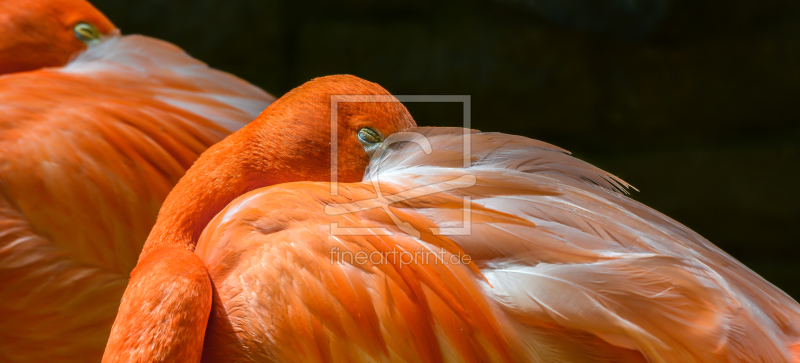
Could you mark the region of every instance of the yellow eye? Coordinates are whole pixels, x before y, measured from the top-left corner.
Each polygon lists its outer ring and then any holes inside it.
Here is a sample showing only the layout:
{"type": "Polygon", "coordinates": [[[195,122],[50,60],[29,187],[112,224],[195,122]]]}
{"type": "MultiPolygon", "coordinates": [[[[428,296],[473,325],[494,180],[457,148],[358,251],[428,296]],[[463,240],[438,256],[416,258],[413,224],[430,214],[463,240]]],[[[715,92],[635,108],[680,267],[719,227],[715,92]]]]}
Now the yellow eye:
{"type": "Polygon", "coordinates": [[[383,135],[379,132],[371,128],[360,128],[357,133],[359,141],[362,145],[368,157],[372,157],[375,152],[379,149],[384,139],[383,135]]]}
{"type": "Polygon", "coordinates": [[[363,128],[358,131],[358,136],[359,140],[362,144],[366,144],[368,145],[382,143],[383,139],[382,135],[377,131],[373,129],[369,128],[363,128]]]}
{"type": "Polygon", "coordinates": [[[86,23],[79,23],[73,27],[75,35],[79,40],[88,45],[99,41],[102,35],[93,25],[86,23]]]}

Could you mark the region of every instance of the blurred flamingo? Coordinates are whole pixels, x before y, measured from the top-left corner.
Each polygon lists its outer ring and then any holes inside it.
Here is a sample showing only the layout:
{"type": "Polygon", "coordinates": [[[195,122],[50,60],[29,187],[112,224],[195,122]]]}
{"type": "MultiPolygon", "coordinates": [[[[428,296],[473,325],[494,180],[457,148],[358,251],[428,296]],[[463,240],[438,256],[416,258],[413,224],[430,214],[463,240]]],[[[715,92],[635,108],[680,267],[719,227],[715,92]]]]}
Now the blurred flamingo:
{"type": "Polygon", "coordinates": [[[249,122],[274,99],[269,94],[233,76],[210,68],[170,44],[141,36],[120,37],[115,27],[106,17],[84,0],[0,0],[0,193],[0,362],[99,362],[129,276],[164,198],[203,150],[249,122]]]}
{"type": "Polygon", "coordinates": [[[330,178],[331,95],[389,95],[383,88],[351,76],[336,76],[313,80],[273,103],[258,119],[205,152],[168,196],[132,275],[102,361],[107,362],[600,362],[799,362],[800,305],[690,229],[625,196],[626,183],[552,145],[522,137],[454,128],[417,128],[401,103],[339,103],[338,110],[338,193],[332,193],[330,182],[287,182],[295,180],[324,180],[330,178]]]}

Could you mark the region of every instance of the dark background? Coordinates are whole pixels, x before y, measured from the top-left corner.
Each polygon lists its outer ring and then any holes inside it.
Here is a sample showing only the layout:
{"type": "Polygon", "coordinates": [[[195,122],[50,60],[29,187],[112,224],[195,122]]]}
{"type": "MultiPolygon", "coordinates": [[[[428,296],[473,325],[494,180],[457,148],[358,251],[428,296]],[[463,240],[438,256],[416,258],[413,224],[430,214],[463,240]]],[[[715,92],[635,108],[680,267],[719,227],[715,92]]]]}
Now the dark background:
{"type": "MultiPolygon", "coordinates": [[[[800,3],[796,0],[369,0],[323,1],[173,0],[92,0],[125,34],[140,33],[171,41],[203,61],[255,83],[276,96],[316,76],[348,72],[379,83],[395,94],[471,94],[473,127],[485,131],[501,131],[540,139],[571,150],[575,155],[623,178],[642,191],[632,196],[692,228],[798,299],[800,295],[800,238],[796,232],[800,226],[800,58],[800,3]]],[[[459,104],[412,104],[408,107],[420,125],[459,126],[462,119],[459,104]]]]}

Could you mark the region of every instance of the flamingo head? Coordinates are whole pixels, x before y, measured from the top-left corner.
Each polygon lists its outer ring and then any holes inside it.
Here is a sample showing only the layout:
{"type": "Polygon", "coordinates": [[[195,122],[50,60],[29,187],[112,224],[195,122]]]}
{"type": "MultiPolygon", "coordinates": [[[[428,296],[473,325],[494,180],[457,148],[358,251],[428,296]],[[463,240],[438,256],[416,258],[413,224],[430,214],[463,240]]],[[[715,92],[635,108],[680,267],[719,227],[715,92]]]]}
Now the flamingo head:
{"type": "Polygon", "coordinates": [[[269,107],[252,123],[245,130],[260,136],[247,138],[254,142],[255,156],[254,165],[266,159],[277,160],[287,168],[285,173],[267,176],[270,184],[294,181],[330,181],[332,155],[336,155],[337,182],[361,181],[371,155],[378,149],[386,136],[416,125],[408,110],[380,85],[349,75],[337,75],[313,79],[289,92],[269,107]],[[332,149],[331,142],[334,136],[338,141],[332,149]]]}
{"type": "Polygon", "coordinates": [[[85,49],[90,44],[99,40],[102,36],[117,33],[116,27],[98,10],[85,0],[0,0],[0,75],[10,73],[34,70],[46,67],[57,67],[66,65],[71,58],[85,49]]]}
{"type": "Polygon", "coordinates": [[[303,181],[327,182],[335,175],[338,182],[354,182],[361,181],[373,153],[380,148],[385,137],[416,125],[406,108],[380,86],[351,75],[337,75],[314,79],[292,90],[273,103],[252,122],[205,151],[173,189],[165,201],[141,256],[164,246],[185,246],[192,251],[201,233],[211,218],[237,197],[251,190],[276,184],[303,181]],[[335,173],[330,160],[337,160],[335,173]]]}

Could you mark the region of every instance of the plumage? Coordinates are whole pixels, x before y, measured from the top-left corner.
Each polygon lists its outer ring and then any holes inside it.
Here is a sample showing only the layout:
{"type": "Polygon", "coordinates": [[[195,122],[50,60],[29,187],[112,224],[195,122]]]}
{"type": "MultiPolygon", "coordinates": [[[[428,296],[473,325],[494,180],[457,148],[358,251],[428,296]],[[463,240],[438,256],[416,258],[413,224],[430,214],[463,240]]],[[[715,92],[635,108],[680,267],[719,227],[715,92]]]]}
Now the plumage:
{"type": "MultiPolygon", "coordinates": [[[[233,199],[246,192],[263,186],[301,180],[331,180],[331,116],[330,97],[334,94],[389,94],[379,86],[352,76],[318,78],[291,91],[272,104],[254,121],[204,152],[165,200],[156,222],[142,250],[137,266],[133,271],[103,357],[103,362],[171,362],[175,356],[184,357],[186,362],[198,362],[203,341],[185,340],[185,336],[197,336],[197,331],[205,331],[206,322],[188,319],[164,328],[161,323],[179,316],[207,316],[212,301],[206,301],[204,292],[212,288],[208,279],[195,279],[190,283],[175,285],[171,279],[158,275],[174,273],[176,278],[186,270],[178,261],[195,265],[203,265],[193,252],[198,238],[208,222],[233,199]],[[170,263],[159,264],[160,256],[169,256],[170,263]],[[174,290],[175,294],[158,294],[153,292],[174,290]],[[148,307],[148,313],[141,312],[143,306],[148,307]]],[[[365,103],[340,104],[338,133],[343,136],[338,139],[339,153],[337,159],[340,167],[337,176],[343,182],[360,181],[369,159],[356,135],[362,127],[373,127],[385,136],[415,125],[404,106],[398,102],[365,103]]]]}
{"type": "Polygon", "coordinates": [[[249,122],[274,99],[269,94],[231,75],[210,68],[169,43],[141,36],[109,36],[61,67],[0,75],[0,317],[0,362],[99,361],[130,272],[166,195],[196,159],[208,147],[249,122]]]}
{"type": "Polygon", "coordinates": [[[612,362],[617,361],[684,362],[792,362],[790,348],[800,337],[800,308],[792,299],[689,229],[615,191],[625,184],[611,175],[541,142],[508,135],[485,133],[471,133],[472,166],[461,167],[461,129],[412,129],[430,142],[433,152],[427,155],[413,142],[390,147],[384,155],[371,161],[365,180],[379,179],[382,193],[390,195],[471,174],[478,180],[475,185],[390,204],[390,210],[421,233],[421,239],[408,236],[380,208],[332,217],[324,212],[333,205],[377,197],[369,182],[339,185],[339,196],[333,197],[325,183],[298,183],[277,185],[245,194],[222,211],[207,227],[195,251],[207,265],[220,299],[208,325],[206,354],[225,346],[240,355],[243,361],[308,361],[292,352],[298,349],[320,361],[448,361],[612,362]],[[404,264],[362,264],[340,257],[379,251],[433,251],[446,250],[437,263],[404,264]],[[471,230],[469,235],[434,236],[430,230],[460,222],[463,196],[470,196],[471,230]],[[386,228],[393,236],[330,236],[332,222],[341,226],[386,228]],[[466,253],[479,272],[463,264],[446,264],[466,253]],[[230,336],[214,334],[228,324],[237,334],[230,336]],[[431,336],[438,336],[438,346],[427,347],[431,336]],[[320,349],[321,345],[341,348],[337,353],[320,349]]]}
{"type": "Polygon", "coordinates": [[[120,34],[113,23],[86,0],[0,0],[0,75],[11,73],[36,70],[47,67],[59,67],[65,65],[79,52],[86,49],[87,44],[96,41],[102,36],[120,34]]]}
{"type": "MultiPolygon", "coordinates": [[[[197,240],[194,253],[207,269],[213,291],[202,353],[203,362],[799,362],[800,308],[795,301],[688,228],[622,194],[627,183],[546,143],[517,136],[450,128],[415,128],[389,136],[369,162],[362,182],[341,183],[333,196],[329,183],[308,181],[278,184],[242,193],[210,220],[197,240]],[[469,142],[469,167],[464,167],[463,143],[469,142]]],[[[184,188],[209,188],[191,169],[168,199],[181,194],[184,188]]],[[[148,289],[127,290],[124,305],[145,302],[148,289]]],[[[139,339],[137,330],[114,327],[111,340],[139,339]]],[[[108,343],[106,362],[134,346],[108,343]]],[[[178,311],[160,311],[149,321],[138,321],[140,331],[178,311]]],[[[183,215],[203,206],[194,205],[161,212],[183,215]]],[[[247,128],[265,128],[290,119],[273,118],[271,123],[253,123],[247,128]]],[[[238,154],[228,141],[240,132],[214,147],[238,154]]],[[[128,326],[132,320],[121,312],[115,324],[128,326]]],[[[161,361],[156,352],[134,361],[161,361]]],[[[152,253],[169,250],[166,238],[152,253]]],[[[142,277],[159,272],[137,267],[142,277]]],[[[203,155],[197,164],[217,160],[203,155]]],[[[197,300],[174,296],[188,305],[197,300]]],[[[151,261],[146,248],[141,261],[151,261]]],[[[323,113],[318,122],[329,122],[323,113]]]]}

